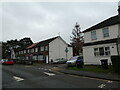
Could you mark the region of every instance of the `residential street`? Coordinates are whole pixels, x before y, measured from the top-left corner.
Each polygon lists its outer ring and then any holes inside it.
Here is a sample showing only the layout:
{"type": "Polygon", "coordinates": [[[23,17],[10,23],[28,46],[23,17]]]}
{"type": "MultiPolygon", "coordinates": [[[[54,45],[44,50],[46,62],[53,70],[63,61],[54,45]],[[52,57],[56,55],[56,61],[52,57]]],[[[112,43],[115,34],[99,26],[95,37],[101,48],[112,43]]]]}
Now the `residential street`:
{"type": "Polygon", "coordinates": [[[94,78],[90,78],[86,77],[73,75],[65,74],[58,72],[53,71],[52,67],[53,68],[56,68],[51,65],[24,65],[17,64],[13,65],[3,65],[2,68],[2,87],[5,88],[118,88],[120,85],[117,84],[120,84],[119,82],[106,80],[94,78]]]}

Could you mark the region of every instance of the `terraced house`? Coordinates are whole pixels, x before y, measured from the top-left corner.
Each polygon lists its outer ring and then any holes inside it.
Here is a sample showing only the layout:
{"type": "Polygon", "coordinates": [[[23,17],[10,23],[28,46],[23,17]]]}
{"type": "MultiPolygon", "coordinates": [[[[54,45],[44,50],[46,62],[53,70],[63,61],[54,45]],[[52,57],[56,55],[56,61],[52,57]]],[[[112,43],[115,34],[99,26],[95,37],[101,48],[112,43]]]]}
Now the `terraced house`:
{"type": "Polygon", "coordinates": [[[35,43],[23,49],[16,51],[16,55],[17,59],[20,59],[27,60],[31,59],[37,62],[39,62],[50,63],[50,62],[55,60],[59,58],[65,58],[65,60],[67,55],[67,59],[71,58],[73,56],[72,51],[73,53],[72,48],[72,47],[65,42],[60,36],[56,36],[58,37],[54,37],[43,41],[41,41],[37,43],[35,43]],[[65,52],[66,48],[68,49],[68,53],[65,52]]]}
{"type": "Polygon", "coordinates": [[[109,58],[113,55],[118,55],[120,51],[120,42],[119,44],[120,40],[119,41],[120,37],[120,3],[119,1],[118,8],[118,15],[111,17],[93,26],[89,28],[84,31],[84,39],[85,43],[83,48],[83,52],[85,64],[101,64],[101,60],[107,60],[108,64],[112,63],[111,62],[111,58],[109,58]]]}

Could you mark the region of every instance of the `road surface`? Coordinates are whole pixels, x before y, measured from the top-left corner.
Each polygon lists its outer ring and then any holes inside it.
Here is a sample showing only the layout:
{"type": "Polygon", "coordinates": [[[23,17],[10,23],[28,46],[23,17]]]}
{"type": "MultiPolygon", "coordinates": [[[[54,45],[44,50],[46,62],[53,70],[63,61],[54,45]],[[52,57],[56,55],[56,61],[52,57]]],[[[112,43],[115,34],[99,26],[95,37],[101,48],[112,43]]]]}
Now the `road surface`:
{"type": "Polygon", "coordinates": [[[120,88],[120,82],[106,80],[94,78],[90,78],[81,76],[77,76],[73,75],[65,74],[58,72],[52,71],[52,68],[54,67],[48,67],[44,66],[44,67],[32,65],[26,65],[17,64],[13,65],[3,65],[2,68],[2,86],[3,90],[5,88],[120,88]]]}

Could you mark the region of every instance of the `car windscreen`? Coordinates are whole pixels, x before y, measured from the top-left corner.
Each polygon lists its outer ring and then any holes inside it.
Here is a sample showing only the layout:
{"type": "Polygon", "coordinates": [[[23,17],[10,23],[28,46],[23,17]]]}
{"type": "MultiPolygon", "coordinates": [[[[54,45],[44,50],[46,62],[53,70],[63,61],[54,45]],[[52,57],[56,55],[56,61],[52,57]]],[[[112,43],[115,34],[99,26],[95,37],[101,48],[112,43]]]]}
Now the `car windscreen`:
{"type": "Polygon", "coordinates": [[[71,58],[69,59],[71,60],[77,60],[78,56],[76,56],[71,58]]]}
{"type": "Polygon", "coordinates": [[[83,57],[78,57],[78,61],[80,59],[83,59],[83,57]]]}

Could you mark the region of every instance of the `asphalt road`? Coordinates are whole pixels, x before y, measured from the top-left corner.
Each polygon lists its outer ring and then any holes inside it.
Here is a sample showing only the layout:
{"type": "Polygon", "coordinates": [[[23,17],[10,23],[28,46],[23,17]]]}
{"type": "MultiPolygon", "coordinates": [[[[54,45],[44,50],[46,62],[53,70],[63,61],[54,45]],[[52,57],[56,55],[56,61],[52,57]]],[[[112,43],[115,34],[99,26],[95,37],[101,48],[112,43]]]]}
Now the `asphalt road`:
{"type": "Polygon", "coordinates": [[[3,90],[5,88],[120,88],[120,83],[118,82],[106,80],[94,78],[91,78],[79,76],[65,74],[53,71],[51,69],[55,67],[49,67],[42,65],[43,66],[27,65],[22,65],[17,64],[13,65],[3,65],[2,68],[2,86],[3,90]]]}

